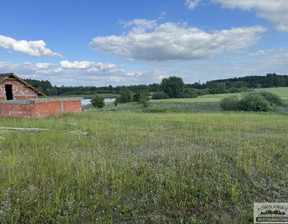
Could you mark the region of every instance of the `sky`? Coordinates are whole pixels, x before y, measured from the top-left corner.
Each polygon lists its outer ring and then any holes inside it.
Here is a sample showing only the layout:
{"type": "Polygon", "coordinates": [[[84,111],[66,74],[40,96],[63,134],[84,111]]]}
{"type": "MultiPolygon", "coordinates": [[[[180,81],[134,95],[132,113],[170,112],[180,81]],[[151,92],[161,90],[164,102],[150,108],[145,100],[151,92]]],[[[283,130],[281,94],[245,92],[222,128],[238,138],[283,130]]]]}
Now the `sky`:
{"type": "Polygon", "coordinates": [[[205,82],[211,80],[246,76],[251,75],[265,75],[269,73],[288,74],[288,0],[144,0],[8,0],[0,0],[1,5],[0,22],[0,73],[13,73],[22,78],[28,78],[42,80],[49,80],[53,85],[62,86],[112,86],[160,83],[162,79],[172,76],[181,77],[185,83],[205,82]]]}

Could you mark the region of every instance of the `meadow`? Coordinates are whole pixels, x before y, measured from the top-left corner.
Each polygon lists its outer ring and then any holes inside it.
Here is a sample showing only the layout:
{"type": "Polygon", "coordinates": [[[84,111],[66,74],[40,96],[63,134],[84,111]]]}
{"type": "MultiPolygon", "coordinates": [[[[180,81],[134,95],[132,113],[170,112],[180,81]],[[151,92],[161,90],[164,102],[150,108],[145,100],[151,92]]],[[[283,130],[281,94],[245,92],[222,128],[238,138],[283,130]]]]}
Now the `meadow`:
{"type": "MultiPolygon", "coordinates": [[[[185,103],[200,104],[199,98],[178,100],[154,101],[148,106],[155,109],[148,112],[137,104],[111,106],[93,111],[89,107],[81,114],[67,114],[39,119],[0,118],[1,127],[41,128],[48,129],[36,131],[0,130],[0,223],[218,223],[253,223],[253,202],[288,202],[288,150],[287,113],[280,112],[258,113],[236,112],[224,112],[217,110],[196,111],[185,109],[185,103]],[[162,112],[170,104],[173,109],[162,112]]],[[[211,103],[216,107],[220,101],[219,99],[202,100],[202,109],[211,103]]]]}
{"type": "MultiPolygon", "coordinates": [[[[244,93],[229,93],[227,94],[215,94],[199,96],[196,98],[172,99],[156,100],[149,100],[149,108],[143,108],[143,106],[136,103],[123,104],[119,104],[116,108],[113,103],[108,103],[105,107],[100,109],[96,108],[91,105],[84,106],[83,110],[87,112],[118,112],[149,113],[165,113],[169,112],[176,113],[212,113],[221,111],[220,105],[220,101],[224,98],[230,96],[237,96],[240,98],[244,93]]],[[[280,96],[283,101],[287,106],[283,108],[279,108],[279,112],[288,112],[288,87],[282,87],[280,88],[271,88],[255,89],[255,91],[268,91],[280,96]]]]}

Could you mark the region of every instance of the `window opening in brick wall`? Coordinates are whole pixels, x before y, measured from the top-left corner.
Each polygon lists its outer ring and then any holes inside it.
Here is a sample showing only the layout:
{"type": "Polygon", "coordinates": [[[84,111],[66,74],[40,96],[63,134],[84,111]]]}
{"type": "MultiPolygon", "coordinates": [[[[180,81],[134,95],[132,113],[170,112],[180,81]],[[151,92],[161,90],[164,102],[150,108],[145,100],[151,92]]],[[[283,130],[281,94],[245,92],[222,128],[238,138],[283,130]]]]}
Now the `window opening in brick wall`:
{"type": "Polygon", "coordinates": [[[12,86],[10,83],[9,85],[5,85],[6,97],[7,100],[13,100],[13,97],[12,86]]]}

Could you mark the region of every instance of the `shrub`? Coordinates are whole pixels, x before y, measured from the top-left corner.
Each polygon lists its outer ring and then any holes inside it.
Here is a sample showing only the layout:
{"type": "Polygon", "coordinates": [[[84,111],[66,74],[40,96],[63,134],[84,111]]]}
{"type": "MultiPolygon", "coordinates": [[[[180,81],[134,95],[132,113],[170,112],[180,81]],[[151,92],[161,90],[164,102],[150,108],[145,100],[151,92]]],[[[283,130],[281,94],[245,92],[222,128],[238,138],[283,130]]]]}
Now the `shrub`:
{"type": "Polygon", "coordinates": [[[196,91],[194,90],[196,89],[187,89],[189,88],[185,89],[183,94],[183,98],[196,98],[198,96],[196,91]]]}
{"type": "Polygon", "coordinates": [[[284,103],[281,98],[277,95],[270,92],[262,91],[258,93],[265,98],[272,106],[284,106],[284,103]]]}
{"type": "Polygon", "coordinates": [[[155,99],[169,99],[169,97],[165,92],[161,91],[162,92],[158,92],[154,94],[152,98],[155,99]]]}
{"type": "Polygon", "coordinates": [[[240,101],[239,100],[236,96],[230,96],[226,98],[223,99],[220,103],[221,108],[226,111],[235,111],[239,110],[250,111],[269,111],[274,110],[279,106],[284,106],[284,104],[280,97],[272,93],[263,91],[261,92],[247,92],[245,93],[240,101]]]}
{"type": "Polygon", "coordinates": [[[246,93],[240,101],[240,106],[241,110],[248,111],[267,111],[272,110],[272,108],[269,102],[260,94],[255,92],[250,92],[252,93],[246,93]]]}
{"type": "Polygon", "coordinates": [[[222,109],[222,110],[227,111],[236,111],[240,110],[240,105],[239,100],[237,96],[231,96],[227,97],[221,100],[220,105],[222,109]]]}
{"type": "Polygon", "coordinates": [[[99,96],[100,95],[96,95],[93,99],[90,100],[92,101],[90,101],[93,106],[99,108],[103,108],[105,104],[104,102],[104,98],[99,96]]]}
{"type": "Polygon", "coordinates": [[[206,89],[196,89],[196,93],[198,96],[207,95],[209,94],[209,91],[206,89]]]}
{"type": "Polygon", "coordinates": [[[133,101],[138,102],[139,102],[141,98],[147,98],[148,101],[149,93],[149,92],[141,90],[139,91],[135,94],[133,96],[133,101]]]}
{"type": "Polygon", "coordinates": [[[126,87],[122,88],[119,98],[118,96],[116,99],[117,103],[127,103],[132,101],[132,92],[126,87]]]}
{"type": "Polygon", "coordinates": [[[146,108],[147,108],[149,104],[149,100],[147,96],[145,95],[140,95],[139,101],[138,102],[144,106],[146,108]]]}

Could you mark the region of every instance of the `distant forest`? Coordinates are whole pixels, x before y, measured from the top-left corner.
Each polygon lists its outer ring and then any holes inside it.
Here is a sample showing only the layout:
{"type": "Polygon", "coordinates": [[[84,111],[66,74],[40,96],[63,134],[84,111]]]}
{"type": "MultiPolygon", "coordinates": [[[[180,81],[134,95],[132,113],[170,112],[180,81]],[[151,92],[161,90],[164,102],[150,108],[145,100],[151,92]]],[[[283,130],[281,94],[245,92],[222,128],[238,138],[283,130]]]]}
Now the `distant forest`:
{"type": "MultiPolygon", "coordinates": [[[[250,76],[235,78],[224,79],[209,81],[205,83],[196,82],[192,84],[184,84],[184,97],[196,97],[200,95],[213,94],[228,93],[241,92],[246,89],[253,88],[285,87],[288,87],[288,75],[278,75],[274,73],[269,73],[265,76],[250,76]]],[[[122,86],[112,87],[111,85],[106,87],[86,86],[80,86],[76,87],[68,86],[52,86],[49,81],[42,81],[30,79],[24,79],[26,82],[35,87],[49,96],[65,96],[69,95],[90,96],[97,94],[109,94],[118,95],[123,88],[127,88],[134,93],[141,91],[146,91],[152,94],[162,92],[161,85],[157,83],[146,85],[138,85],[122,86]]]]}

